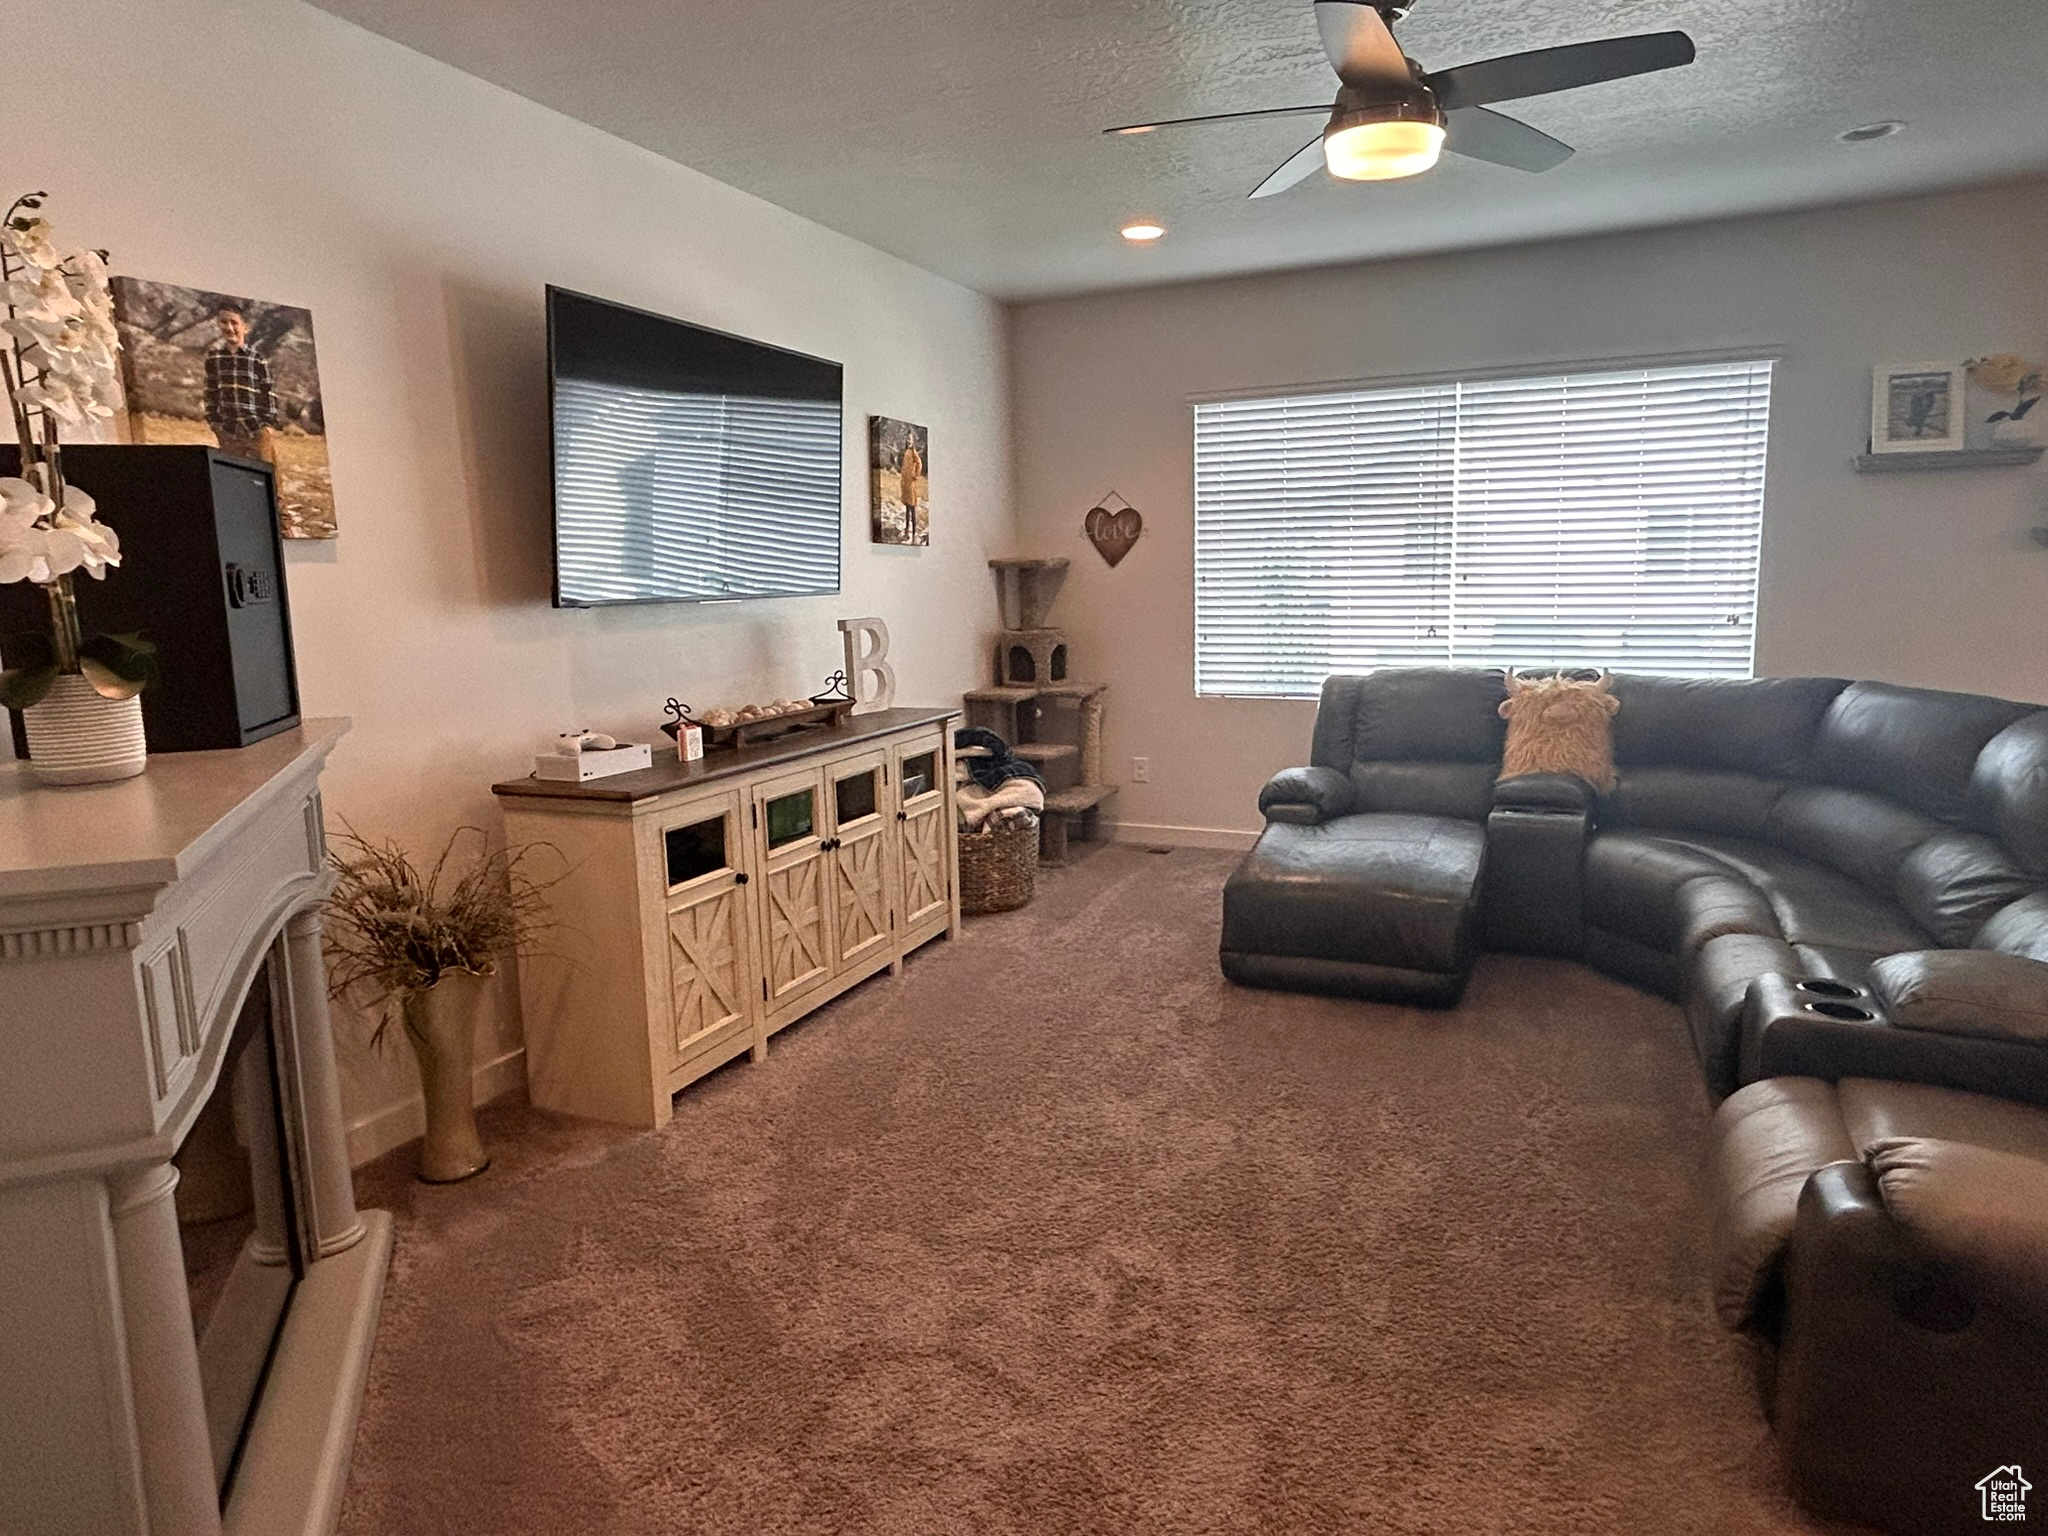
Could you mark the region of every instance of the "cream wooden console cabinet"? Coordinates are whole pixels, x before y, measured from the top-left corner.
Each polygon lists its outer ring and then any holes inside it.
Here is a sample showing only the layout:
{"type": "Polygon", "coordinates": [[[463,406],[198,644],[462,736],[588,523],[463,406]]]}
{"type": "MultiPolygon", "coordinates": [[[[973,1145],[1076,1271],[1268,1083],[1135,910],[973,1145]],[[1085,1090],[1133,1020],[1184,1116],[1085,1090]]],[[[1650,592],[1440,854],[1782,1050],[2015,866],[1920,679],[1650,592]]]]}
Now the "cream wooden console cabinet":
{"type": "Polygon", "coordinates": [[[770,1035],[867,977],[900,966],[909,950],[959,925],[951,709],[894,709],[853,716],[843,724],[580,785],[525,779],[496,785],[511,843],[547,843],[562,854],[569,873],[549,891],[549,933],[520,969],[530,1097],[543,1108],[648,1128],[668,1122],[674,1092],[744,1051],[764,1060],[770,1035]]]}

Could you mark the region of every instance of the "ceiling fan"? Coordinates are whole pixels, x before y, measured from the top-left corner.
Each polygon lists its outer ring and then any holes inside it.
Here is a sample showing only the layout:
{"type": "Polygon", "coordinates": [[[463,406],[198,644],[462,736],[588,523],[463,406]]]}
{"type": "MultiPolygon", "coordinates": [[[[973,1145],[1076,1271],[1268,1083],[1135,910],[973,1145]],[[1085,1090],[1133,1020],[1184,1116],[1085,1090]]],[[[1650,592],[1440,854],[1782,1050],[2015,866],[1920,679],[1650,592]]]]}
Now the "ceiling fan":
{"type": "Polygon", "coordinates": [[[1405,56],[1391,29],[1411,7],[1382,0],[1315,0],[1314,11],[1323,46],[1341,82],[1334,104],[1255,110],[1125,125],[1105,130],[1108,135],[1133,135],[1194,124],[1329,112],[1321,134],[1251,190],[1250,198],[1265,198],[1295,185],[1320,167],[1345,180],[1387,180],[1419,174],[1434,165],[1443,150],[1526,171],[1546,171],[1572,156],[1572,147],[1515,118],[1488,110],[1488,105],[1691,64],[1696,54],[1693,42],[1682,30],[1642,34],[1516,53],[1429,73],[1405,56]]]}

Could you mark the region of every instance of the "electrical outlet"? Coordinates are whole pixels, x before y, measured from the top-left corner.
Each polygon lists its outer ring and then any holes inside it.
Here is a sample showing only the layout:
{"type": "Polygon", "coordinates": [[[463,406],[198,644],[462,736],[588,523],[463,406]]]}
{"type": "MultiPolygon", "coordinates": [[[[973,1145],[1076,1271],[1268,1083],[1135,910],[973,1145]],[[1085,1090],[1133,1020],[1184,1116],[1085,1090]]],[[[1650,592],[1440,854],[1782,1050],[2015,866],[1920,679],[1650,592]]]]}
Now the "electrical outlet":
{"type": "Polygon", "coordinates": [[[1137,756],[1132,758],[1131,771],[1131,778],[1134,783],[1149,783],[1150,766],[1148,757],[1137,756]]]}

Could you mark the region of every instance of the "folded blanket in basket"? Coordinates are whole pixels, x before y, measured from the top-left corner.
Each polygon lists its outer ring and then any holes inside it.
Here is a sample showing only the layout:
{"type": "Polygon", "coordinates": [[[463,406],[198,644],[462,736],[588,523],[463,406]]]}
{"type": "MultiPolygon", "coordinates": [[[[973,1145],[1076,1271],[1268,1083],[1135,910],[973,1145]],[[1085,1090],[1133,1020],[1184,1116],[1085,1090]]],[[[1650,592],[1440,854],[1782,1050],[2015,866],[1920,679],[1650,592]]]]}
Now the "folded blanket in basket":
{"type": "Polygon", "coordinates": [[[969,831],[977,830],[992,816],[1005,810],[1020,809],[1034,813],[1042,812],[1044,805],[1044,786],[1034,778],[1011,778],[991,790],[972,782],[960,786],[955,793],[962,828],[969,831]]]}

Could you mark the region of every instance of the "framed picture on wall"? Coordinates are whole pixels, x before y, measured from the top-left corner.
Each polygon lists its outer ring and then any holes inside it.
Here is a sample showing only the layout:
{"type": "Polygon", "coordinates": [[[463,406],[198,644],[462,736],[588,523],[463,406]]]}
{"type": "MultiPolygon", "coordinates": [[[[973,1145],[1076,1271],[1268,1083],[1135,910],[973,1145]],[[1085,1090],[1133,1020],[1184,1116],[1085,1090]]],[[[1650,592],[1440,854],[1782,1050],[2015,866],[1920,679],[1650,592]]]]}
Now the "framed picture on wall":
{"type": "Polygon", "coordinates": [[[338,531],[311,315],[306,309],[126,276],[111,279],[131,439],[137,443],[207,444],[273,466],[281,530],[286,539],[334,539],[338,531]]]}
{"type": "Polygon", "coordinates": [[[1878,366],[1873,372],[1870,450],[1873,454],[1954,451],[1964,449],[1967,420],[1965,367],[1958,362],[1878,366]]]}
{"type": "Polygon", "coordinates": [[[929,435],[926,427],[884,417],[869,417],[871,482],[871,541],[880,544],[927,546],[930,542],[929,463],[929,435]]]}

